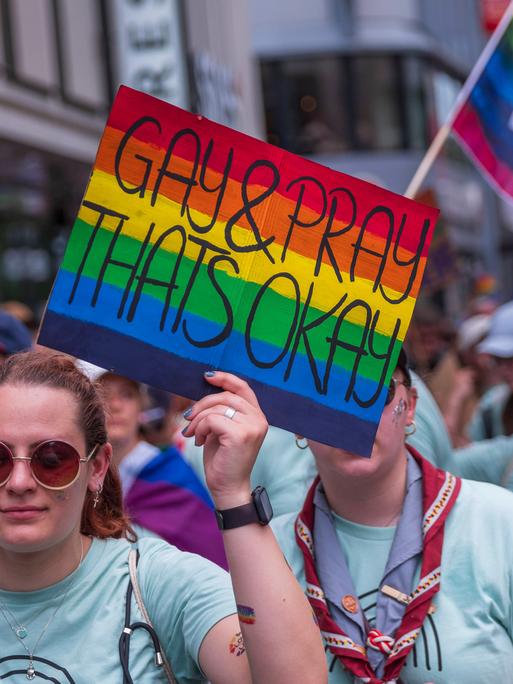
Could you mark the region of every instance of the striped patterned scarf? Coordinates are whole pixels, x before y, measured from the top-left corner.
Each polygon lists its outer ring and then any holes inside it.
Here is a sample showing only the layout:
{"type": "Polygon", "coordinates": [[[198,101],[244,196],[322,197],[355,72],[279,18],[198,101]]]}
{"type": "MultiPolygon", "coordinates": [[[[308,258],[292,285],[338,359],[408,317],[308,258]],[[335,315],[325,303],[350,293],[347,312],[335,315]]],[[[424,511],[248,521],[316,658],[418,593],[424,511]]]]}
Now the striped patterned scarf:
{"type": "Polygon", "coordinates": [[[314,481],[307,495],[304,506],[296,521],[296,541],[303,554],[307,587],[306,593],[317,618],[325,643],[346,669],[369,684],[383,684],[396,681],[421,629],[434,596],[440,590],[441,564],[445,521],[457,498],[461,487],[461,481],[452,475],[434,467],[412,448],[407,447],[421,468],[423,485],[423,547],[420,579],[418,585],[411,594],[401,623],[393,636],[381,634],[378,630],[369,630],[367,644],[356,644],[339,626],[331,616],[317,575],[313,534],[315,508],[313,501],[319,478],[314,481]],[[381,650],[387,654],[383,679],[377,677],[368,659],[367,646],[381,650]]]}

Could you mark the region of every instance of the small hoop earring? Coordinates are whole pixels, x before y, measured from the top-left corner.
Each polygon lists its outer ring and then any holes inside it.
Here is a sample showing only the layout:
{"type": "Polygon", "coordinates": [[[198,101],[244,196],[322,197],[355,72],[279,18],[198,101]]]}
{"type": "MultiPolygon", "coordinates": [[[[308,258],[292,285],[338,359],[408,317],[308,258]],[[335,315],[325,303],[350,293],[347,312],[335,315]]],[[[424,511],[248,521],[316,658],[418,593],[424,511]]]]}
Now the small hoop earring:
{"type": "Polygon", "coordinates": [[[297,434],[295,439],[296,445],[299,449],[304,450],[308,448],[308,443],[305,437],[298,435],[297,434]]]}
{"type": "Polygon", "coordinates": [[[416,432],[416,424],[414,420],[413,420],[408,424],[406,425],[405,429],[405,433],[406,437],[408,437],[412,435],[416,432]]]}
{"type": "Polygon", "coordinates": [[[95,492],[93,500],[93,508],[96,508],[98,503],[100,499],[100,496],[103,490],[103,485],[104,484],[100,483],[99,484],[96,491],[95,492]]]}

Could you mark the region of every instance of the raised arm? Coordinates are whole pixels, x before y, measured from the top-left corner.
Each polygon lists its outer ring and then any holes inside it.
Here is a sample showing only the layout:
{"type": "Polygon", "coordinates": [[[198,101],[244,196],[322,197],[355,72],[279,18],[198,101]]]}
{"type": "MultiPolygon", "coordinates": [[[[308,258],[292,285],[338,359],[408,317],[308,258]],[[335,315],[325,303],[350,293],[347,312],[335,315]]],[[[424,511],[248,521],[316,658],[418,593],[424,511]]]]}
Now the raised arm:
{"type": "MultiPolygon", "coordinates": [[[[320,684],[327,681],[326,663],[320,633],[307,600],[287,565],[271,530],[267,525],[252,523],[222,532],[239,614],[239,622],[233,617],[220,621],[207,635],[200,650],[200,663],[207,677],[215,684],[236,684],[247,681],[264,684],[275,682],[282,684],[320,684]],[[248,660],[251,677],[249,681],[245,666],[245,654],[248,660]]],[[[217,509],[226,510],[251,502],[250,481],[251,469],[267,430],[267,422],[250,387],[232,374],[217,372],[205,376],[206,380],[224,391],[205,397],[196,403],[187,418],[191,421],[185,435],[195,437],[196,445],[203,445],[206,480],[217,509]]]]}

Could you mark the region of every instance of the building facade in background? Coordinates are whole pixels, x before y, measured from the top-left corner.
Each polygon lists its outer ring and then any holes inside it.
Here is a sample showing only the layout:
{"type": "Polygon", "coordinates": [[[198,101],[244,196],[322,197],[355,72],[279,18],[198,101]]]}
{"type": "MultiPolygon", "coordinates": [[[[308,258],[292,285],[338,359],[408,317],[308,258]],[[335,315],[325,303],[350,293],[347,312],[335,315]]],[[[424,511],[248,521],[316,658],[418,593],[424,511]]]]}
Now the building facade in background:
{"type": "Polygon", "coordinates": [[[249,29],[246,4],[237,0],[193,0],[27,0],[3,0],[0,4],[0,301],[16,299],[31,305],[39,316],[47,298],[84,190],[111,102],[121,82],[256,136],[263,133],[255,67],[250,54],[249,29]]]}
{"type": "MultiPolygon", "coordinates": [[[[250,0],[253,49],[260,63],[268,141],[350,174],[358,176],[403,194],[434,135],[447,116],[461,86],[486,42],[488,23],[492,21],[489,1],[485,18],[481,0],[312,0],[300,3],[295,0],[250,0]]],[[[423,195],[442,209],[442,220],[430,256],[424,290],[452,315],[461,315],[477,274],[490,273],[498,276],[505,299],[513,297],[513,237],[509,207],[499,200],[453,142],[448,143],[426,182],[423,195]]]]}
{"type": "MultiPolygon", "coordinates": [[[[481,50],[497,16],[499,0],[224,0],[2,0],[0,7],[0,300],[21,299],[40,311],[46,300],[82,195],[111,102],[120,81],[225,124],[341,170],[403,193],[433,136],[445,118],[462,83],[481,50]]],[[[513,221],[511,210],[493,193],[454,143],[449,143],[426,182],[427,200],[441,206],[443,219],[430,256],[424,289],[450,313],[460,314],[477,274],[492,273],[498,277],[504,298],[513,296],[513,221]]]]}
{"type": "Polygon", "coordinates": [[[0,299],[20,299],[33,306],[41,306],[46,297],[66,242],[68,231],[87,181],[89,165],[94,158],[98,138],[108,107],[108,94],[102,49],[101,17],[97,3],[87,0],[77,3],[36,0],[21,3],[7,0],[0,5],[0,299]]]}

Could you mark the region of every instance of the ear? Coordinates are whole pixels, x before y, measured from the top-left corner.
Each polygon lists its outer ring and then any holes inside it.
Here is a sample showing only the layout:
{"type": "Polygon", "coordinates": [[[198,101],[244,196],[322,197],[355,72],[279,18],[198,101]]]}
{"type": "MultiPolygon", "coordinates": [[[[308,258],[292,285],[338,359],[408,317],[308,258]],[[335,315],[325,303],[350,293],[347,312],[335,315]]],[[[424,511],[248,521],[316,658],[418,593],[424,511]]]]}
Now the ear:
{"type": "Polygon", "coordinates": [[[108,442],[100,447],[94,458],[92,458],[88,465],[89,469],[88,489],[94,493],[98,490],[99,485],[103,484],[104,479],[112,458],[112,446],[108,442]]]}
{"type": "Polygon", "coordinates": [[[407,417],[407,424],[411,423],[414,420],[418,396],[417,387],[412,387],[408,389],[408,405],[406,419],[407,417]]]}

